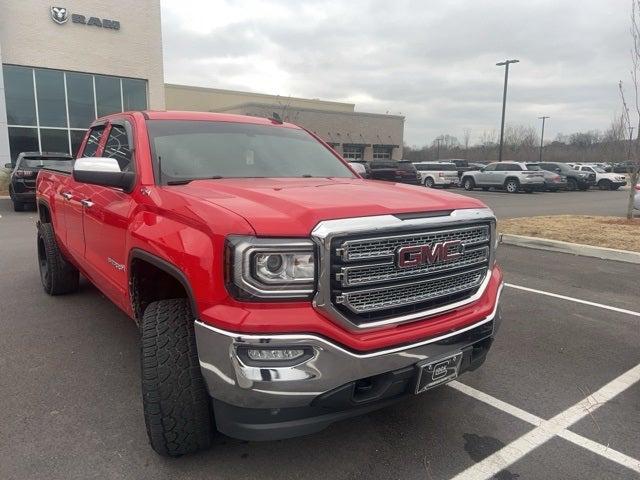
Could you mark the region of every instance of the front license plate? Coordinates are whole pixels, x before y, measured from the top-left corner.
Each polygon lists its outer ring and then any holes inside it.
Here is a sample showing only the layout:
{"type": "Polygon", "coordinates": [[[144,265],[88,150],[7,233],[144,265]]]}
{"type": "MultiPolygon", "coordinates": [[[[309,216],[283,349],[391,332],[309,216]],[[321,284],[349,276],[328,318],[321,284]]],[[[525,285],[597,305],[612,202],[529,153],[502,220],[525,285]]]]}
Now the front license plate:
{"type": "Polygon", "coordinates": [[[462,351],[456,354],[427,363],[417,365],[419,369],[415,394],[421,393],[429,389],[450,381],[457,377],[462,357],[462,351]]]}

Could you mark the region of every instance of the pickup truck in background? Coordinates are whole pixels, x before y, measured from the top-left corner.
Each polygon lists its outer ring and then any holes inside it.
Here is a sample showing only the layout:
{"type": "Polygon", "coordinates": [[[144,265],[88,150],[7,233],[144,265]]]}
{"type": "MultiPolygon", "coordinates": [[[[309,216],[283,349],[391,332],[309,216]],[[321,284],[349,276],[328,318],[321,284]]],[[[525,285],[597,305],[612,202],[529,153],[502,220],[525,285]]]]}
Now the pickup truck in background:
{"type": "Polygon", "coordinates": [[[141,332],[142,402],[148,437],[154,450],[162,455],[177,456],[208,447],[214,430],[242,440],[269,440],[313,433],[340,419],[370,411],[443,384],[483,363],[499,326],[502,273],[495,260],[495,215],[476,199],[403,184],[367,181],[357,176],[337,153],[307,130],[277,120],[222,114],[187,112],[129,112],[101,118],[90,126],[70,173],[43,168],[37,176],[37,252],[42,286],[50,296],[76,291],[80,272],[138,324],[141,332]]]}

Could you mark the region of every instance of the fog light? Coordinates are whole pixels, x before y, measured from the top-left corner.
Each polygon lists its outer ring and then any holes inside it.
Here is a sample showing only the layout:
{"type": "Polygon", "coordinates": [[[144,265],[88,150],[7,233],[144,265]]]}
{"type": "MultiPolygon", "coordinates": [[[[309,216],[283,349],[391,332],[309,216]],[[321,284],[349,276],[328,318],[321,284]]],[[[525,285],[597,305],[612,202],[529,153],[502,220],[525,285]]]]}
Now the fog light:
{"type": "Polygon", "coordinates": [[[251,360],[258,361],[289,361],[297,359],[301,357],[305,354],[305,351],[301,349],[247,349],[247,355],[251,360]]]}

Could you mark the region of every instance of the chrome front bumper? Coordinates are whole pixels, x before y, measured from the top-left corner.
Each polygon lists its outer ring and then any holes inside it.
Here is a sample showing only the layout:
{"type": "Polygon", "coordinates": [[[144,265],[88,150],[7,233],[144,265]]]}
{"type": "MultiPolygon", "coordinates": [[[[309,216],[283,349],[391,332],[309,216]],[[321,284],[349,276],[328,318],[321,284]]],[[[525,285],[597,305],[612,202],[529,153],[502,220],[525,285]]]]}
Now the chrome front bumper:
{"type": "Polygon", "coordinates": [[[350,351],[319,336],[304,334],[266,335],[252,335],[233,333],[216,328],[199,321],[194,322],[201,369],[212,398],[231,405],[248,408],[282,408],[307,406],[318,396],[350,382],[410,366],[426,359],[438,359],[488,337],[493,337],[500,323],[499,299],[502,287],[500,287],[493,312],[488,316],[464,328],[409,345],[368,353],[358,353],[350,351]],[[263,347],[285,347],[305,346],[313,348],[314,356],[300,364],[283,367],[258,367],[245,365],[237,353],[237,348],[251,346],[263,347]]]}

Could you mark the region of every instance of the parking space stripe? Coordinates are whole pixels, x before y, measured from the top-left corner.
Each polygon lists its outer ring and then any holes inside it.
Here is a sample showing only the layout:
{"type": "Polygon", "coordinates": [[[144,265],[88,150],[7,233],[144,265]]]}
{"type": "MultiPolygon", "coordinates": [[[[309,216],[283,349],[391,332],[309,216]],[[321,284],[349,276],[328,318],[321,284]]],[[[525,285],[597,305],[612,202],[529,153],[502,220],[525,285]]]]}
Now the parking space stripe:
{"type": "Polygon", "coordinates": [[[535,289],[518,285],[507,283],[503,284],[507,287],[538,294],[544,295],[569,301],[595,307],[609,310],[638,317],[640,317],[640,312],[629,310],[607,305],[589,301],[567,296],[545,291],[535,289]]]}
{"type": "Polygon", "coordinates": [[[640,473],[640,461],[627,456],[567,430],[572,425],[599,408],[640,380],[640,363],[605,385],[576,404],[547,421],[541,419],[520,409],[458,382],[449,385],[460,391],[502,410],[501,406],[508,406],[504,411],[532,424],[538,426],[501,449],[455,476],[452,480],[476,480],[489,479],[516,462],[535,449],[555,436],[559,436],[601,455],[632,470],[640,473]]]}

